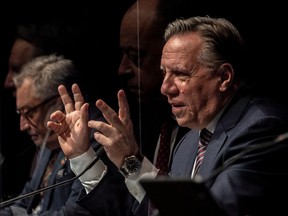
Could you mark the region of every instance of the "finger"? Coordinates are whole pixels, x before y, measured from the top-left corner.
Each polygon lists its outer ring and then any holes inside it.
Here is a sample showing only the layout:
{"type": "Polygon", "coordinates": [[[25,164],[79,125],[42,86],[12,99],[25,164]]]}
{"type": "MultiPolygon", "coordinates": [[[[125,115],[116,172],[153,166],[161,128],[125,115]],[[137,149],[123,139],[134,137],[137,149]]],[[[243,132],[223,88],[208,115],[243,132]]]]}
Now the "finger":
{"type": "Polygon", "coordinates": [[[106,136],[97,131],[98,132],[94,132],[94,139],[99,143],[105,147],[107,147],[111,146],[111,140],[106,136]]]}
{"type": "Polygon", "coordinates": [[[74,95],[75,108],[76,110],[80,110],[82,106],[84,103],[84,98],[81,92],[80,88],[77,84],[73,84],[72,87],[73,97],[74,95]]]}
{"type": "Polygon", "coordinates": [[[66,121],[65,114],[60,111],[54,111],[50,116],[50,118],[51,120],[47,122],[47,127],[56,133],[60,136],[61,135],[66,131],[67,131],[68,125],[68,123],[66,121]]]}
{"type": "Polygon", "coordinates": [[[119,90],[118,95],[119,114],[120,120],[124,123],[128,123],[127,121],[129,120],[130,116],[129,106],[127,100],[124,90],[119,90]]]}
{"type": "Polygon", "coordinates": [[[74,110],[74,106],[73,101],[67,91],[66,87],[64,85],[61,85],[58,87],[58,91],[61,97],[61,99],[65,108],[65,112],[68,113],[73,112],[74,110]]]}
{"type": "Polygon", "coordinates": [[[106,104],[103,100],[100,99],[96,101],[96,105],[97,107],[102,113],[107,122],[111,125],[117,127],[121,126],[121,122],[117,114],[110,106],[106,104]]]}
{"type": "Polygon", "coordinates": [[[96,129],[96,131],[100,131],[98,132],[104,135],[104,136],[108,136],[112,134],[113,134],[113,128],[108,124],[102,121],[93,120],[89,120],[91,121],[88,121],[88,127],[93,128],[91,129],[96,129]]]}
{"type": "Polygon", "coordinates": [[[81,105],[80,114],[80,120],[82,124],[83,125],[87,125],[88,119],[89,119],[89,115],[88,111],[89,105],[88,103],[84,103],[82,107],[81,105]]]}

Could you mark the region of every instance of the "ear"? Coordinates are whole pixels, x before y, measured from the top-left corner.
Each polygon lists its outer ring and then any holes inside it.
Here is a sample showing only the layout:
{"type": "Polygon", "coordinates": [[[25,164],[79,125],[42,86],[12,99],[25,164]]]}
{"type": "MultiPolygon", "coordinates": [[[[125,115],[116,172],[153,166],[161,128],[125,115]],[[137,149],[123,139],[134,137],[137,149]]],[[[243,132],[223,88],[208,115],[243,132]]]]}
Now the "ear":
{"type": "Polygon", "coordinates": [[[225,64],[222,64],[218,70],[218,71],[220,74],[221,80],[220,91],[222,92],[226,91],[229,87],[233,85],[234,75],[234,71],[232,65],[228,63],[223,63],[225,64]]]}

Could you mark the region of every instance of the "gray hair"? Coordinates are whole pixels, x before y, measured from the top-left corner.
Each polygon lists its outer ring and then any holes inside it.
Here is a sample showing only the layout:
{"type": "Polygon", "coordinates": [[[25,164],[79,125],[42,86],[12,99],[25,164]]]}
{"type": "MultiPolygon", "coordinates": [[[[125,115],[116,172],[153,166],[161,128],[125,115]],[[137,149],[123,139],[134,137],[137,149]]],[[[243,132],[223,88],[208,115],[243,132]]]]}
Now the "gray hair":
{"type": "Polygon", "coordinates": [[[230,63],[233,67],[235,71],[240,71],[240,68],[243,67],[243,61],[245,56],[244,41],[235,26],[227,20],[223,18],[211,18],[207,16],[202,17],[198,16],[185,19],[178,19],[170,23],[167,27],[165,31],[164,38],[167,42],[171,37],[185,34],[193,32],[196,33],[202,37],[203,43],[200,53],[198,57],[198,62],[204,66],[208,68],[215,69],[219,68],[223,63],[230,63]]]}
{"type": "Polygon", "coordinates": [[[58,56],[55,54],[50,54],[52,55],[47,55],[36,57],[23,66],[20,73],[15,75],[13,79],[15,85],[18,89],[23,83],[25,79],[30,79],[33,83],[34,97],[45,100],[59,94],[58,91],[58,86],[61,84],[67,85],[73,83],[71,82],[76,82],[76,78],[78,73],[76,68],[71,60],[66,59],[62,56],[58,56]]]}

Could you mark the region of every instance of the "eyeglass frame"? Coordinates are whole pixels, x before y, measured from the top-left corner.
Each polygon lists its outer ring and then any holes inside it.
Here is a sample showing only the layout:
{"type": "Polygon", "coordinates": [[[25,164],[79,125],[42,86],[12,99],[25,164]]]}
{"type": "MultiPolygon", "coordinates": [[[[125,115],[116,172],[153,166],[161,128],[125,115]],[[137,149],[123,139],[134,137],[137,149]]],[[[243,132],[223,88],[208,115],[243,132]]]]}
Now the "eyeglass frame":
{"type": "Polygon", "coordinates": [[[60,97],[59,95],[56,95],[46,99],[40,103],[30,108],[25,112],[24,113],[23,109],[17,109],[16,107],[16,113],[19,114],[19,115],[24,117],[31,125],[35,126],[36,125],[32,123],[33,117],[29,117],[34,113],[36,109],[44,105],[45,105],[54,99],[60,97]],[[29,114],[30,112],[30,116],[29,114]]]}

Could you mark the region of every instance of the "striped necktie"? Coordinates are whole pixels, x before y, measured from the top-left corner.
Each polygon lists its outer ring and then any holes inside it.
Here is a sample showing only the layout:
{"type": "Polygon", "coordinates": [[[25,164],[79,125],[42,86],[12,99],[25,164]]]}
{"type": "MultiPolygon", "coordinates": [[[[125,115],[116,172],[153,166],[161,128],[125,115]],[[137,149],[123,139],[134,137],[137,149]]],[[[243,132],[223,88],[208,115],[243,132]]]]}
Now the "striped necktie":
{"type": "Polygon", "coordinates": [[[203,160],[206,149],[208,145],[208,143],[212,135],[212,133],[206,129],[202,129],[200,133],[200,137],[198,147],[197,156],[195,161],[194,176],[196,175],[203,160]]]}

